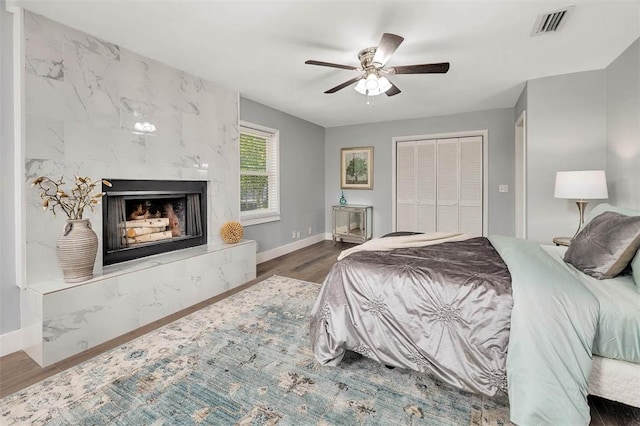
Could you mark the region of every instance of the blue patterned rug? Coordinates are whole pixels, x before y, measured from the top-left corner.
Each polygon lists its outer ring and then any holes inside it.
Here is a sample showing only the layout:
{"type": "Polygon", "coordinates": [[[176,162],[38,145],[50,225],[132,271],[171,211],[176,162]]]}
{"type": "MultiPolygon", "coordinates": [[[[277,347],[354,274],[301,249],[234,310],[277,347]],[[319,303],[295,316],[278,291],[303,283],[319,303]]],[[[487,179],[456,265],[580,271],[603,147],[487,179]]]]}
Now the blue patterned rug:
{"type": "Polygon", "coordinates": [[[415,372],[397,369],[392,370],[352,353],[337,367],[321,367],[311,353],[308,335],[308,317],[320,285],[283,277],[274,276],[248,289],[17,393],[0,400],[2,424],[101,425],[169,425],[173,424],[250,425],[415,425],[508,425],[508,399],[504,396],[489,398],[464,392],[415,372]]]}

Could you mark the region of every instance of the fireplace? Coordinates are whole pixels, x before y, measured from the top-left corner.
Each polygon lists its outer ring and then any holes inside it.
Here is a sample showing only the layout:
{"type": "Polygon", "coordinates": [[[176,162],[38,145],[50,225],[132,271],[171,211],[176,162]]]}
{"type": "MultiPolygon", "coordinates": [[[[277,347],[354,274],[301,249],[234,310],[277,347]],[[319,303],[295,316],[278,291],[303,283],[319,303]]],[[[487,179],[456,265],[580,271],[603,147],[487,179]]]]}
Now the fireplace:
{"type": "Polygon", "coordinates": [[[207,219],[206,181],[172,181],[107,179],[112,186],[103,185],[103,190],[106,194],[103,199],[103,264],[108,265],[161,253],[173,251],[207,243],[206,217],[207,219]]]}

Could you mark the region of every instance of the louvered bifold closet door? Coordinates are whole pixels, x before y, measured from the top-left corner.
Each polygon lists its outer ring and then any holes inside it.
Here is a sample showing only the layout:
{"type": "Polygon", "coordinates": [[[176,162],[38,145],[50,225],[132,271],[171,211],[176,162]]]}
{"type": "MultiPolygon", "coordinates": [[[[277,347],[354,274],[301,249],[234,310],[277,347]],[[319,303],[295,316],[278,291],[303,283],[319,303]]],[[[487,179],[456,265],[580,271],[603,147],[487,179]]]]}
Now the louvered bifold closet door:
{"type": "Polygon", "coordinates": [[[458,139],[439,139],[437,142],[437,231],[444,232],[459,232],[458,191],[459,162],[458,159],[458,139]]]}
{"type": "Polygon", "coordinates": [[[415,199],[416,187],[415,156],[416,145],[414,141],[408,142],[398,142],[396,146],[396,231],[416,231],[416,197],[415,199]]]}
{"type": "Polygon", "coordinates": [[[416,170],[417,179],[416,196],[416,231],[421,232],[435,232],[437,228],[436,225],[436,140],[417,141],[416,170]]]}
{"type": "Polygon", "coordinates": [[[483,190],[482,183],[483,179],[482,160],[482,137],[468,137],[459,139],[459,208],[459,231],[476,235],[482,235],[482,204],[483,190]]]}

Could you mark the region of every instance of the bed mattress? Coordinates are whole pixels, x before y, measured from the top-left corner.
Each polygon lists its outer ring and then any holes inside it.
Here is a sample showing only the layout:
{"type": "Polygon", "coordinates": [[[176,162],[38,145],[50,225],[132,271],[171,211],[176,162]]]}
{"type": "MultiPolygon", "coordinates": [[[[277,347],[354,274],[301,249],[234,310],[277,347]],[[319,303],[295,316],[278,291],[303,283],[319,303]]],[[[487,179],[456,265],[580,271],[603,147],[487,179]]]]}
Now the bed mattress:
{"type": "Polygon", "coordinates": [[[542,248],[565,267],[587,287],[598,300],[600,305],[600,314],[596,336],[593,348],[593,354],[603,357],[626,361],[634,363],[640,363],[640,292],[631,275],[621,275],[611,279],[599,280],[582,273],[562,260],[567,247],[544,246],[542,248]]]}

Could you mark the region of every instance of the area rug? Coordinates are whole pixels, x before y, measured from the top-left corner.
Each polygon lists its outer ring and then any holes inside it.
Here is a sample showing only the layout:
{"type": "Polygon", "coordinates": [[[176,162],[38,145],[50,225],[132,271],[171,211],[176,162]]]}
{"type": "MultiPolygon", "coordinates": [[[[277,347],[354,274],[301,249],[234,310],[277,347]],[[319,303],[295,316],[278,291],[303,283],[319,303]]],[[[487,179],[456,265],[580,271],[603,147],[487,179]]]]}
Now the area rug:
{"type": "Polygon", "coordinates": [[[323,367],[316,362],[311,351],[308,334],[309,315],[320,285],[284,277],[274,276],[250,288],[23,390],[0,400],[1,424],[102,425],[172,425],[201,424],[224,425],[359,425],[500,425],[509,424],[508,399],[503,395],[491,398],[471,394],[446,385],[423,374],[399,369],[392,370],[356,354],[349,354],[338,367],[323,367]]]}

